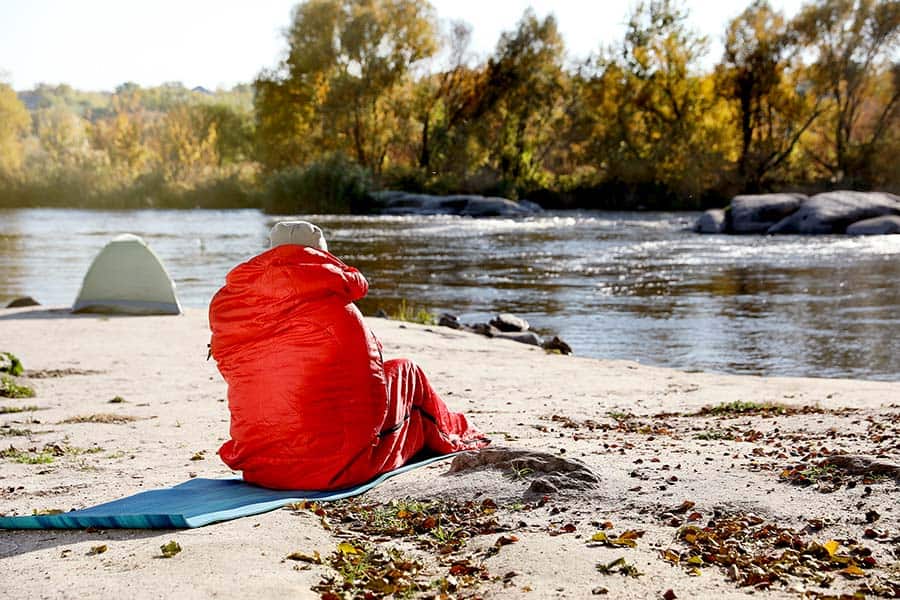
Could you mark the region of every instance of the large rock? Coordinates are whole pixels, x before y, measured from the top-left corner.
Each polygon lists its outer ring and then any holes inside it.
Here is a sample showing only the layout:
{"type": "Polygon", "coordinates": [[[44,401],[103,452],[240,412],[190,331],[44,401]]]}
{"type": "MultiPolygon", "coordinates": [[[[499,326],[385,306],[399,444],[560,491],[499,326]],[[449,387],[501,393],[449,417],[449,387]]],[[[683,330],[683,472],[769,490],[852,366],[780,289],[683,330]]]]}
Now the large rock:
{"type": "Polygon", "coordinates": [[[836,191],[816,195],[803,202],[798,210],[769,228],[768,234],[818,234],[845,233],[850,225],[859,221],[887,215],[900,215],[900,198],[889,193],[873,192],[836,191]]]}
{"type": "Polygon", "coordinates": [[[763,194],[759,195],[739,195],[734,197],[731,202],[730,228],[733,233],[742,234],[765,233],[774,225],[800,208],[802,203],[807,200],[807,196],[800,194],[763,194]]]}
{"type": "Polygon", "coordinates": [[[711,209],[704,212],[697,220],[694,226],[694,231],[700,233],[717,234],[726,232],[726,222],[725,211],[721,209],[711,209]]]}
{"type": "Polygon", "coordinates": [[[492,336],[499,339],[505,339],[539,347],[543,345],[543,339],[537,334],[531,331],[513,332],[501,332],[492,336]]]}
{"type": "Polygon", "coordinates": [[[488,323],[503,332],[522,332],[530,330],[530,325],[526,320],[509,313],[500,313],[488,323]]]}
{"type": "Polygon", "coordinates": [[[14,308],[35,306],[39,306],[41,304],[33,298],[29,296],[17,298],[9,302],[6,306],[6,308],[14,308]]]}
{"type": "Polygon", "coordinates": [[[856,222],[847,227],[846,233],[849,235],[872,235],[895,234],[900,234],[900,216],[894,215],[881,216],[856,222]]]}
{"type": "Polygon", "coordinates": [[[527,216],[543,210],[536,204],[528,201],[516,202],[504,198],[473,195],[461,195],[439,196],[392,191],[383,191],[370,194],[375,202],[375,209],[382,214],[393,215],[432,215],[445,214],[476,217],[490,217],[494,216],[509,217],[527,216]]]}

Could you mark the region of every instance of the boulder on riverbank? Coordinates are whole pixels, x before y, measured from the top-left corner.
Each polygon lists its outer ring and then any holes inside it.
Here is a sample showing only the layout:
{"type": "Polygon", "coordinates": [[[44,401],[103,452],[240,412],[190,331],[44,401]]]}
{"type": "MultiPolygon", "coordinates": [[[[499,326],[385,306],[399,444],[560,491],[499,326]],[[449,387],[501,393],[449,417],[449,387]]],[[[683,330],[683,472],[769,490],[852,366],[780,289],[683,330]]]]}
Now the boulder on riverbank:
{"type": "Polygon", "coordinates": [[[542,211],[541,206],[526,200],[517,202],[499,197],[486,197],[478,195],[459,195],[441,196],[393,191],[382,191],[369,194],[373,201],[372,209],[379,214],[390,215],[452,215],[476,217],[518,217],[532,215],[542,211]]]}
{"type": "Polygon", "coordinates": [[[726,217],[725,210],[721,209],[711,209],[704,212],[696,222],[694,227],[694,231],[700,233],[717,234],[726,232],[726,217]]]}
{"type": "Polygon", "coordinates": [[[895,234],[900,234],[900,216],[894,215],[885,216],[859,221],[847,227],[847,235],[872,235],[895,234]]]}
{"type": "Polygon", "coordinates": [[[802,203],[809,199],[804,194],[762,194],[760,195],[740,195],[733,198],[730,205],[731,209],[731,232],[740,234],[765,233],[774,225],[799,209],[802,203]]]}
{"type": "Polygon", "coordinates": [[[536,333],[530,330],[530,324],[524,319],[509,313],[502,313],[497,315],[487,323],[462,324],[457,315],[449,313],[442,313],[439,318],[438,325],[481,335],[486,337],[503,339],[540,347],[547,351],[568,355],[572,354],[572,348],[565,342],[555,335],[551,340],[546,340],[536,333]]]}
{"type": "Polygon", "coordinates": [[[897,226],[892,217],[900,216],[900,197],[888,193],[876,192],[834,191],[807,197],[801,194],[769,194],[736,196],[725,211],[707,211],[695,222],[694,231],[702,233],[721,233],[744,234],[756,233],[775,234],[874,234],[897,233],[897,226]]]}
{"type": "Polygon", "coordinates": [[[836,191],[816,195],[804,202],[797,211],[769,228],[768,233],[773,234],[785,233],[818,234],[845,233],[848,227],[857,222],[886,215],[895,214],[900,215],[900,198],[887,193],[869,192],[836,191]]]}

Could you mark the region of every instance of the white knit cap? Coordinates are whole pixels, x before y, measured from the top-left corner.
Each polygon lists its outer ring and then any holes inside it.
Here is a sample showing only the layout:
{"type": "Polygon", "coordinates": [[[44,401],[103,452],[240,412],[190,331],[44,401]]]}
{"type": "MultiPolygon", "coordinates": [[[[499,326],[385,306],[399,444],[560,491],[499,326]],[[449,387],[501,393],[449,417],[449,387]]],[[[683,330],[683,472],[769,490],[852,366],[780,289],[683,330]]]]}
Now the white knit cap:
{"type": "Polygon", "coordinates": [[[311,223],[304,221],[283,221],[275,224],[270,233],[270,238],[271,248],[282,245],[291,244],[313,247],[328,252],[327,244],[322,231],[319,227],[311,223]]]}

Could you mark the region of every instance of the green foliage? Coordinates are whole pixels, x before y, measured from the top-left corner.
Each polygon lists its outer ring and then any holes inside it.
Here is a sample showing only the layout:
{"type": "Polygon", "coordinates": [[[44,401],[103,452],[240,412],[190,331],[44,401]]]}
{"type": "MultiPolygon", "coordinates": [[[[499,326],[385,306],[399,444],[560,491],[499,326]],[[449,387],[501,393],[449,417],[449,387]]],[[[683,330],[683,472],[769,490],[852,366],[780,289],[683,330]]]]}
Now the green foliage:
{"type": "Polygon", "coordinates": [[[533,199],[551,207],[691,209],[721,204],[734,193],[785,189],[815,191],[838,186],[900,191],[900,72],[896,58],[900,28],[900,4],[895,0],[808,0],[796,18],[788,20],[765,0],[754,0],[726,27],[724,54],[713,72],[700,70],[707,42],[689,27],[683,0],[642,0],[627,17],[624,37],[588,60],[569,64],[555,20],[526,10],[515,26],[501,35],[491,55],[478,61],[469,50],[471,27],[457,22],[442,30],[430,3],[411,0],[308,0],[298,4],[286,29],[284,59],[249,84],[215,92],[171,82],[147,89],[127,82],[112,92],[83,92],[66,85],[42,85],[18,93],[0,82],[0,207],[203,208],[260,207],[275,213],[346,212],[361,209],[366,190],[389,188],[440,194],[471,193],[533,199]]]}
{"type": "Polygon", "coordinates": [[[434,325],[437,321],[435,315],[424,308],[411,305],[404,299],[402,299],[396,309],[389,315],[391,319],[396,320],[427,325],[434,325]]]}
{"type": "Polygon", "coordinates": [[[0,185],[4,178],[10,178],[16,175],[21,165],[24,154],[23,139],[30,127],[31,121],[27,111],[10,86],[0,82],[0,185]]]}
{"type": "Polygon", "coordinates": [[[314,163],[305,168],[291,167],[271,174],[268,178],[262,193],[262,207],[265,212],[274,214],[347,213],[364,202],[370,185],[370,179],[367,171],[339,155],[335,155],[322,161],[314,163]]]}
{"type": "Polygon", "coordinates": [[[54,462],[54,454],[47,450],[38,451],[34,449],[26,451],[17,449],[11,446],[5,450],[0,450],[0,458],[7,459],[22,464],[48,464],[54,462]]]}
{"type": "Polygon", "coordinates": [[[723,403],[710,407],[704,407],[699,414],[704,415],[724,416],[754,413],[784,414],[788,412],[788,408],[782,405],[768,402],[766,403],[761,403],[745,401],[731,401],[733,402],[723,403]]]}
{"type": "Polygon", "coordinates": [[[15,380],[10,376],[2,375],[0,378],[0,397],[13,398],[30,398],[35,396],[34,390],[28,386],[17,384],[15,380]]]}
{"type": "Polygon", "coordinates": [[[20,376],[24,371],[22,363],[16,356],[9,352],[0,352],[0,372],[9,374],[13,376],[20,376]]]}

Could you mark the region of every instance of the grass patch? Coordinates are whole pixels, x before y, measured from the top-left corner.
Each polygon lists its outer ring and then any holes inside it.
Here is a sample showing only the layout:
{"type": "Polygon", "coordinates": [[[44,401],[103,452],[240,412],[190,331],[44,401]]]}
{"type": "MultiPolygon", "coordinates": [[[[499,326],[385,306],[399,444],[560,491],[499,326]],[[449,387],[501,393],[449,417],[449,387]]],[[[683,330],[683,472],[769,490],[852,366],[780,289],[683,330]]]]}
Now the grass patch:
{"type": "Polygon", "coordinates": [[[703,408],[692,416],[720,416],[725,417],[747,415],[780,416],[788,416],[800,414],[822,414],[824,410],[815,406],[792,406],[769,402],[764,403],[741,401],[733,401],[703,408]]]}
{"type": "Polygon", "coordinates": [[[0,376],[0,397],[13,398],[30,398],[35,396],[34,390],[28,386],[17,384],[13,378],[7,375],[0,376]]]}
{"type": "Polygon", "coordinates": [[[40,407],[32,405],[26,406],[0,406],[0,414],[11,414],[25,412],[31,412],[35,411],[40,410],[40,407]]]}
{"type": "Polygon", "coordinates": [[[437,323],[435,315],[423,308],[410,305],[404,298],[394,312],[390,314],[390,319],[426,325],[433,325],[437,323]]]}
{"type": "Polygon", "coordinates": [[[99,414],[83,415],[73,417],[60,421],[59,424],[74,424],[89,423],[112,424],[122,424],[135,421],[136,417],[125,415],[120,415],[108,413],[97,413],[99,414]]]}
{"type": "Polygon", "coordinates": [[[0,427],[0,437],[16,437],[29,436],[33,434],[32,430],[26,429],[20,429],[5,425],[5,426],[0,427]]]}
{"type": "Polygon", "coordinates": [[[9,352],[0,352],[0,371],[15,376],[20,376],[24,371],[22,363],[16,356],[9,352]]]}
{"type": "Polygon", "coordinates": [[[42,448],[34,447],[26,449],[18,449],[12,446],[4,450],[0,450],[0,458],[10,460],[23,464],[46,464],[54,462],[54,458],[65,456],[78,456],[86,454],[94,454],[105,451],[102,447],[97,446],[93,446],[89,448],[84,448],[66,445],[61,446],[57,444],[45,444],[42,448]]]}
{"type": "Polygon", "coordinates": [[[48,464],[54,462],[54,453],[44,450],[38,451],[34,449],[26,450],[20,450],[11,446],[5,450],[0,450],[0,458],[6,459],[21,464],[48,464]]]}
{"type": "Polygon", "coordinates": [[[722,440],[731,441],[735,439],[732,433],[726,430],[720,429],[710,429],[705,431],[698,433],[693,436],[693,439],[710,441],[717,440],[722,440]]]}

